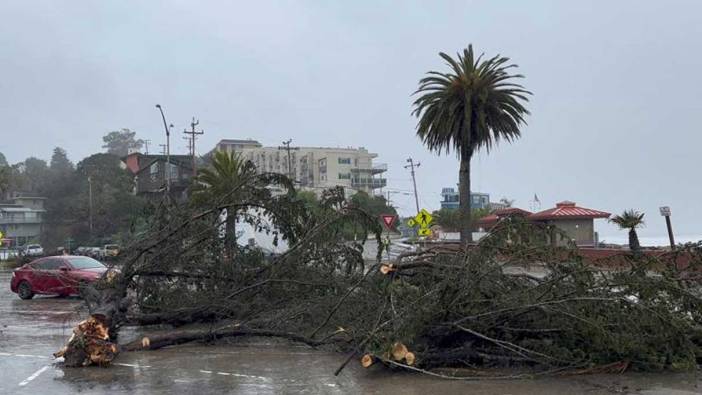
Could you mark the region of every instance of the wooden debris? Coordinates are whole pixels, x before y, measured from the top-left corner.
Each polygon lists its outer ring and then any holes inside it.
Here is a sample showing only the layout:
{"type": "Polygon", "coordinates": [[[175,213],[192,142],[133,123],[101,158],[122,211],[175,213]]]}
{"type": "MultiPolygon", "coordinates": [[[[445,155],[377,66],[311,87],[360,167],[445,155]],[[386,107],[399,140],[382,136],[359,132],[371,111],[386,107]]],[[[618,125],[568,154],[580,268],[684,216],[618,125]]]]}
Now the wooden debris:
{"type": "Polygon", "coordinates": [[[411,352],[407,352],[405,355],[405,360],[408,366],[409,365],[413,365],[415,361],[415,357],[414,353],[411,352]]]}
{"type": "Polygon", "coordinates": [[[393,264],[382,264],[380,268],[380,272],[383,274],[387,274],[391,272],[396,271],[396,269],[393,264]]]}
{"type": "Polygon", "coordinates": [[[392,351],[391,351],[393,359],[397,361],[402,361],[405,357],[408,352],[408,351],[407,347],[403,344],[399,342],[395,342],[393,346],[392,351]]]}
{"type": "Polygon", "coordinates": [[[67,344],[60,350],[53,355],[57,358],[62,357],[65,359],[65,366],[74,367],[94,365],[104,366],[110,363],[119,352],[117,345],[109,341],[108,328],[104,318],[99,315],[92,315],[92,316],[78,324],[67,344]]]}
{"type": "Polygon", "coordinates": [[[361,365],[365,368],[367,368],[371,366],[374,362],[373,357],[369,354],[365,354],[361,359],[361,365]]]}

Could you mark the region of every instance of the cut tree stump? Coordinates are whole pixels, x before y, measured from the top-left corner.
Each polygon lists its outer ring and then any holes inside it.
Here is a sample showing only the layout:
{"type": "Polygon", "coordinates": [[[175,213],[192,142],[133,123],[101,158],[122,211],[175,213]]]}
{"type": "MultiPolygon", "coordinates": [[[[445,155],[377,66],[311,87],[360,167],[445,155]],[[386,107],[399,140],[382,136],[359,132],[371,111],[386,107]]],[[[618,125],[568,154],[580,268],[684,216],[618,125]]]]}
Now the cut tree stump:
{"type": "Polygon", "coordinates": [[[109,364],[115,357],[118,353],[118,348],[116,344],[110,342],[107,323],[103,315],[96,314],[81,322],[74,328],[73,333],[67,344],[60,350],[53,354],[55,358],[63,357],[65,366],[72,367],[79,367],[92,365],[105,366],[109,364]]]}

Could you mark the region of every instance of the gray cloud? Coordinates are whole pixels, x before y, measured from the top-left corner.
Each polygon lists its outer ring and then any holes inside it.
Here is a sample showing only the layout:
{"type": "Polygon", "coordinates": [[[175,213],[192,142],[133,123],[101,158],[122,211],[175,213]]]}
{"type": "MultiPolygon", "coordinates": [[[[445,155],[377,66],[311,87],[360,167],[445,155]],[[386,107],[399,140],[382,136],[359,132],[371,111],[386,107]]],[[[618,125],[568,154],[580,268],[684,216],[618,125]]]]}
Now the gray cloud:
{"type": "MultiPolygon", "coordinates": [[[[457,179],[457,161],[453,155],[437,157],[427,152],[415,138],[410,96],[425,71],[444,68],[436,52],[454,52],[471,43],[488,54],[503,53],[519,64],[527,87],[534,92],[529,123],[521,140],[512,145],[502,145],[488,155],[482,152],[474,162],[474,189],[516,199],[519,206],[527,208],[535,192],[546,207],[567,198],[585,206],[615,212],[632,207],[648,212],[644,237],[666,234],[657,206],[670,204],[677,234],[700,234],[702,215],[695,202],[702,193],[699,179],[701,135],[696,117],[702,109],[702,98],[697,91],[702,84],[701,25],[702,3],[694,1],[648,2],[444,2],[154,2],[5,1],[0,4],[0,14],[5,16],[0,37],[0,118],[4,123],[0,149],[12,163],[31,155],[48,158],[54,145],[63,146],[74,161],[100,149],[102,134],[126,126],[156,144],[164,140],[154,103],[162,103],[171,122],[183,129],[195,114],[207,134],[198,142],[202,152],[221,138],[253,137],[273,146],[290,137],[299,145],[364,146],[380,154],[379,160],[388,163],[390,188],[409,190],[409,174],[401,167],[409,155],[423,162],[418,174],[422,206],[437,208],[441,186],[453,186],[457,179]]],[[[393,196],[406,214],[412,209],[411,197],[393,196]]],[[[605,236],[621,235],[615,228],[600,222],[599,231],[605,236]]],[[[177,141],[175,146],[184,152],[185,142],[177,141]]]]}

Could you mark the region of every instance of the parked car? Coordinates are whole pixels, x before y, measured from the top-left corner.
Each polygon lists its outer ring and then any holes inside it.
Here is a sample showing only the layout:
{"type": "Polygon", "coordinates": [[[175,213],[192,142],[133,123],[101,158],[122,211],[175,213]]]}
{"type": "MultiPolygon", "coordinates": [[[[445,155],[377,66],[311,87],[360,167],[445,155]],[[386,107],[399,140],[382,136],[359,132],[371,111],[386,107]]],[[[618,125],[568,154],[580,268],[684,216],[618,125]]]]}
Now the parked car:
{"type": "Polygon", "coordinates": [[[89,247],[80,246],[75,249],[74,254],[77,255],[82,256],[86,255],[89,248],[89,247]]]}
{"type": "Polygon", "coordinates": [[[119,245],[115,244],[106,244],[104,247],[103,252],[103,256],[106,257],[115,257],[119,255],[120,250],[119,245]]]}
{"type": "Polygon", "coordinates": [[[83,256],[67,256],[46,257],[35,260],[13,271],[11,282],[11,291],[17,293],[21,299],[30,299],[36,294],[53,294],[65,296],[79,294],[79,289],[82,284],[89,284],[101,278],[109,270],[102,263],[92,258],[83,256]]]}
{"type": "Polygon", "coordinates": [[[22,251],[23,255],[28,256],[41,256],[45,253],[41,245],[37,244],[28,244],[22,248],[22,251]]]}

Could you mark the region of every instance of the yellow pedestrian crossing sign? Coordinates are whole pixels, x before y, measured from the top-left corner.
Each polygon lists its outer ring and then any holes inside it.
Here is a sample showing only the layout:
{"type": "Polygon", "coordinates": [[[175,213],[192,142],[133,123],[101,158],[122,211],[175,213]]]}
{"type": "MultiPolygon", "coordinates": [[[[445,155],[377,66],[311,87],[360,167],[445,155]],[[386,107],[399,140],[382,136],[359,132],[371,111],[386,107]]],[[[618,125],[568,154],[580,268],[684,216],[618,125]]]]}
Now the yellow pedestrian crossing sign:
{"type": "Polygon", "coordinates": [[[430,236],[432,233],[429,227],[432,223],[433,219],[432,215],[425,209],[421,209],[419,213],[415,217],[407,219],[407,225],[410,227],[420,227],[417,230],[417,236],[430,236]]]}
{"type": "Polygon", "coordinates": [[[414,218],[415,223],[421,227],[419,228],[428,228],[431,223],[433,219],[432,215],[425,209],[421,209],[421,210],[414,218]]]}

